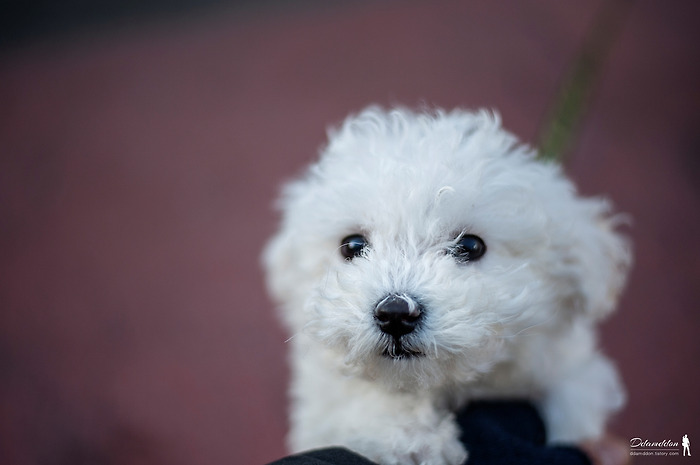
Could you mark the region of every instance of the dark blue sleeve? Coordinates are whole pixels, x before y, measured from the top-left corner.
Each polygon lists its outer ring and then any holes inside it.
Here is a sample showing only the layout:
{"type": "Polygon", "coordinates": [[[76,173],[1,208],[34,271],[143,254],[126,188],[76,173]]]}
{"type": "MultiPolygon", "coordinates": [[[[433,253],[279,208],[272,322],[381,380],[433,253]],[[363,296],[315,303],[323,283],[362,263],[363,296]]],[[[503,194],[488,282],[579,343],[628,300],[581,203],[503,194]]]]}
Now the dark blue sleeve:
{"type": "Polygon", "coordinates": [[[470,454],[468,461],[469,465],[545,465],[590,465],[590,459],[579,449],[564,446],[550,447],[546,446],[546,434],[545,427],[536,409],[528,402],[474,402],[459,414],[457,420],[462,432],[460,440],[465,444],[470,454]]]}

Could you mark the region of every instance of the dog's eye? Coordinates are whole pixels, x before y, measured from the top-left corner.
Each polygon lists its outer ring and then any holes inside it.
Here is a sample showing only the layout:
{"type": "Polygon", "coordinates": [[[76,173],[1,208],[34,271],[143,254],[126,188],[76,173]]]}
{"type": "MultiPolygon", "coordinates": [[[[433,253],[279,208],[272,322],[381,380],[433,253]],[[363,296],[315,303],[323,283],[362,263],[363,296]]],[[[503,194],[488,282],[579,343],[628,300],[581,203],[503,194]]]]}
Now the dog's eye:
{"type": "Polygon", "coordinates": [[[486,246],[482,239],[474,235],[464,235],[457,241],[455,245],[450,248],[449,251],[459,262],[466,262],[478,260],[480,258],[486,253],[486,246]]]}
{"type": "Polygon", "coordinates": [[[367,245],[367,242],[364,236],[357,234],[348,236],[341,241],[341,246],[340,251],[343,257],[348,261],[361,254],[364,249],[367,245]]]}

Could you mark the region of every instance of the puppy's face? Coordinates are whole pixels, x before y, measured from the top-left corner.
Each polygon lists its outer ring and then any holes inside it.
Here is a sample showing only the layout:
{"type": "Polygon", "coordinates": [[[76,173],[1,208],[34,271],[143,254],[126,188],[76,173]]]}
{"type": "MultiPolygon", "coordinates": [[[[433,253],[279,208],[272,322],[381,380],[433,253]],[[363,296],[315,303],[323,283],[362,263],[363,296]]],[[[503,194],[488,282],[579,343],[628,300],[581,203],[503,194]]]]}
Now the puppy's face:
{"type": "Polygon", "coordinates": [[[512,357],[523,337],[531,338],[577,319],[597,319],[609,311],[622,284],[628,257],[623,240],[610,229],[605,202],[580,199],[555,166],[539,164],[526,149],[514,146],[514,141],[490,115],[459,112],[421,116],[402,110],[389,113],[371,109],[348,121],[332,138],[320,161],[312,167],[305,178],[289,185],[283,200],[284,224],[265,254],[271,289],[284,308],[286,320],[297,337],[307,337],[342,355],[348,370],[399,386],[430,385],[468,381],[497,363],[512,357]]]}

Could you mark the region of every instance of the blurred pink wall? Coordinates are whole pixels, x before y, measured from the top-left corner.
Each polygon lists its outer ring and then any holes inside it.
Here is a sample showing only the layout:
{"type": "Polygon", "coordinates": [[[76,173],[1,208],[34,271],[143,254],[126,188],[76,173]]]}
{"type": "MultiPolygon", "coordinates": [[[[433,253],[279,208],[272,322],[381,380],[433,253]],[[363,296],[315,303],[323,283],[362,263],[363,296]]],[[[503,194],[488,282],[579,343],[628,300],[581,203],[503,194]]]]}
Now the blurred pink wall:
{"type": "MultiPolygon", "coordinates": [[[[277,220],[271,206],[281,181],[298,173],[323,142],[325,127],[371,102],[497,108],[507,127],[530,142],[600,2],[517,1],[347,2],[334,6],[220,11],[195,19],[153,23],[6,50],[0,56],[0,464],[182,464],[263,463],[284,455],[286,362],[284,335],[265,293],[258,257],[277,220]]],[[[678,1],[672,8],[650,0],[635,3],[621,32],[568,168],[585,194],[606,194],[633,219],[636,265],[620,311],[603,328],[604,349],[617,360],[629,389],[629,405],[611,426],[621,438],[679,439],[684,434],[700,442],[698,387],[700,275],[700,180],[698,2],[678,1]]]]}

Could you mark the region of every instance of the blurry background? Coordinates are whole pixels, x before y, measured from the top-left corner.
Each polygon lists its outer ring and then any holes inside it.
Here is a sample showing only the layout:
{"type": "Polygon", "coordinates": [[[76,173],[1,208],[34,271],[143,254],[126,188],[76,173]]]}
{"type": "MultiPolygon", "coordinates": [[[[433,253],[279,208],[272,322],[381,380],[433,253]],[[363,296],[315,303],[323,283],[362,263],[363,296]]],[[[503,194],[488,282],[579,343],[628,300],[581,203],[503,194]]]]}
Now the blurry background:
{"type": "MultiPolygon", "coordinates": [[[[509,129],[531,143],[602,1],[413,1],[277,2],[187,1],[12,1],[0,5],[0,464],[260,464],[284,455],[286,365],[284,335],[264,290],[258,254],[277,223],[271,205],[281,183],[314,159],[328,125],[372,102],[497,108],[509,129]]],[[[640,0],[631,5],[598,85],[567,166],[584,194],[609,194],[619,210],[630,213],[637,261],[619,312],[604,325],[602,346],[619,364],[629,390],[629,404],[611,426],[621,437],[679,441],[684,433],[699,445],[700,215],[700,102],[699,3],[693,0],[668,2],[640,0]]],[[[650,458],[639,463],[676,463],[679,459],[650,458]]]]}

